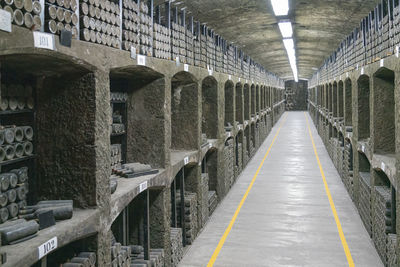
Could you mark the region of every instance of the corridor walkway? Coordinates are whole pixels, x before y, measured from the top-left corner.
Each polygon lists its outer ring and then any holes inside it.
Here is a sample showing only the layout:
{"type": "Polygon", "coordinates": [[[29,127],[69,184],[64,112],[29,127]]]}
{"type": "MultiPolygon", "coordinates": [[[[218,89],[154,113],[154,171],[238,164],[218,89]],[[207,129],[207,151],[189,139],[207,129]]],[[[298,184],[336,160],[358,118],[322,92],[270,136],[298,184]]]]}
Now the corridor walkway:
{"type": "Polygon", "coordinates": [[[287,112],[281,118],[257,153],[249,163],[229,193],[221,203],[202,232],[189,249],[179,266],[205,267],[206,266],[247,267],[268,266],[272,267],[285,266],[311,266],[315,267],[334,266],[349,266],[349,258],[354,261],[354,266],[375,267],[383,266],[375,249],[364,227],[357,211],[324,147],[308,114],[303,112],[287,112]],[[306,121],[307,117],[321,163],[343,231],[345,241],[341,240],[324,184],[314,152],[306,121]],[[220,242],[269,147],[281,125],[282,126],[263,165],[224,242],[220,242]],[[346,257],[343,243],[347,243],[350,254],[346,257]],[[216,259],[213,265],[209,262],[213,255],[216,259]],[[217,248],[219,242],[222,247],[217,248]]]}

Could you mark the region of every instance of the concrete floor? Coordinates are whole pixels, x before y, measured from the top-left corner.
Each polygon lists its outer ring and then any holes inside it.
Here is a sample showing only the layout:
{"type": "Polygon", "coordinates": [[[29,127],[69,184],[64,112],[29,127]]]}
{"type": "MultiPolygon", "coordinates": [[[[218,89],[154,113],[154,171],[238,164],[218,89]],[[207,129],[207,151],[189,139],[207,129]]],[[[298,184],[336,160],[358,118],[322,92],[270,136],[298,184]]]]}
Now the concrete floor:
{"type": "MultiPolygon", "coordinates": [[[[273,267],[280,266],[348,266],[346,258],[324,187],[323,181],[316,161],[303,112],[289,112],[284,115],[238,179],[234,186],[212,216],[204,229],[187,252],[179,266],[206,266],[218,244],[266,152],[279,126],[287,115],[286,120],[258,176],[216,261],[214,266],[269,266],[273,267]]],[[[383,266],[354,206],[307,113],[310,125],[317,149],[345,236],[354,261],[355,266],[373,267],[383,266]]]]}

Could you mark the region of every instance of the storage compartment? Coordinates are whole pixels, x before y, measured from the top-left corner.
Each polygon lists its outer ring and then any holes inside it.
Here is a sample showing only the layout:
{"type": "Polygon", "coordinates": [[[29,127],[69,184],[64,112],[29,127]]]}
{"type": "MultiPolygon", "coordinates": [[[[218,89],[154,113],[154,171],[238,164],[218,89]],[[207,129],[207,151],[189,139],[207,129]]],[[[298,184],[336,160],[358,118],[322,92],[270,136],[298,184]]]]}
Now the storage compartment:
{"type": "Polygon", "coordinates": [[[249,120],[250,118],[250,89],[248,84],[245,84],[243,89],[244,99],[244,120],[249,120]]]}
{"type": "Polygon", "coordinates": [[[345,126],[351,126],[353,125],[352,120],[352,102],[353,104],[352,97],[352,83],[350,79],[346,79],[345,82],[345,111],[344,115],[345,119],[345,126]]]}
{"type": "Polygon", "coordinates": [[[344,116],[344,94],[343,81],[339,81],[338,86],[338,117],[342,120],[344,116]]]}
{"type": "Polygon", "coordinates": [[[236,94],[235,98],[236,98],[235,104],[236,112],[236,121],[237,121],[241,124],[243,124],[244,119],[243,116],[244,116],[243,109],[243,87],[241,83],[237,83],[236,86],[235,91],[236,89],[236,94]]]}
{"type": "MultiPolygon", "coordinates": [[[[225,91],[225,125],[227,125],[229,123],[233,125],[234,123],[234,112],[235,114],[234,107],[234,86],[233,82],[229,81],[228,80],[225,84],[224,93],[225,91]]],[[[216,128],[215,125],[214,128],[216,128]]]]}
{"type": "MultiPolygon", "coordinates": [[[[207,138],[212,139],[216,139],[218,134],[218,85],[217,81],[212,77],[208,77],[203,80],[202,85],[202,133],[207,135],[207,138]]],[[[192,120],[196,120],[193,117],[192,120]]]]}
{"type": "Polygon", "coordinates": [[[359,199],[359,212],[362,220],[370,236],[372,236],[372,220],[371,197],[371,193],[372,185],[370,169],[371,167],[369,161],[363,153],[358,152],[358,158],[359,162],[358,163],[360,188],[359,199]]]}
{"type": "Polygon", "coordinates": [[[252,84],[251,87],[251,96],[250,100],[251,99],[250,103],[251,109],[251,115],[252,117],[255,116],[256,112],[256,88],[254,84],[252,84]]]}
{"type": "Polygon", "coordinates": [[[370,136],[370,84],[369,77],[363,74],[358,80],[358,108],[357,106],[358,114],[358,140],[368,139],[370,136]]]}
{"type": "Polygon", "coordinates": [[[381,154],[394,154],[395,150],[395,103],[394,88],[395,76],[393,71],[385,68],[381,68],[374,74],[373,81],[373,97],[374,101],[373,124],[373,144],[374,152],[381,154]]]}
{"type": "Polygon", "coordinates": [[[198,94],[198,89],[197,82],[195,81],[193,76],[185,72],[181,72],[172,77],[171,92],[171,130],[172,128],[171,137],[171,148],[177,150],[184,150],[197,149],[199,137],[198,136],[198,94]]]}
{"type": "Polygon", "coordinates": [[[338,117],[338,93],[337,82],[334,82],[332,88],[332,93],[331,97],[332,101],[332,107],[333,117],[336,118],[338,117]]]}

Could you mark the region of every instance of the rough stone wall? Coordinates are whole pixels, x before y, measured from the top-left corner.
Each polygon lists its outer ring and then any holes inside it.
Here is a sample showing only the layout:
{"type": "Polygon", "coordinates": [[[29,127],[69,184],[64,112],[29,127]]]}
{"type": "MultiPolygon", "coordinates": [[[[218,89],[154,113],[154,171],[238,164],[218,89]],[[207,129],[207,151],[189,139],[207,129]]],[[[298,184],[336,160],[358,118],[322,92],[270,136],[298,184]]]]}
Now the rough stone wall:
{"type": "Polygon", "coordinates": [[[373,79],[373,97],[372,102],[374,103],[373,110],[373,122],[372,129],[374,153],[382,154],[391,154],[395,152],[395,109],[394,86],[394,73],[386,69],[381,69],[373,79]]]}
{"type": "Polygon", "coordinates": [[[185,150],[196,149],[198,146],[199,141],[198,134],[198,127],[197,114],[199,113],[198,104],[198,96],[197,83],[192,83],[173,82],[171,97],[171,126],[172,130],[171,135],[171,149],[185,150]]]}
{"type": "Polygon", "coordinates": [[[165,88],[165,79],[161,78],[154,81],[139,89],[126,88],[129,93],[127,119],[127,162],[138,162],[150,165],[155,168],[161,168],[165,167],[165,141],[162,137],[165,132],[164,108],[165,88]]]}
{"type": "Polygon", "coordinates": [[[213,139],[217,138],[218,127],[215,126],[218,124],[218,85],[216,80],[212,78],[207,78],[203,81],[202,88],[202,132],[206,134],[208,138],[212,138],[213,139]]]}
{"type": "Polygon", "coordinates": [[[226,141],[225,146],[224,152],[225,158],[225,182],[226,188],[230,188],[232,185],[234,181],[234,161],[235,157],[234,144],[234,139],[231,138],[226,141]]]}
{"type": "MultiPolygon", "coordinates": [[[[95,123],[96,106],[95,97],[96,80],[94,74],[87,74],[80,77],[72,77],[60,79],[54,78],[44,79],[43,88],[38,89],[37,96],[37,127],[38,181],[37,186],[40,198],[53,199],[73,199],[75,205],[82,207],[97,206],[96,192],[97,184],[96,178],[95,123]]],[[[109,132],[108,126],[104,131],[109,132]]]]}

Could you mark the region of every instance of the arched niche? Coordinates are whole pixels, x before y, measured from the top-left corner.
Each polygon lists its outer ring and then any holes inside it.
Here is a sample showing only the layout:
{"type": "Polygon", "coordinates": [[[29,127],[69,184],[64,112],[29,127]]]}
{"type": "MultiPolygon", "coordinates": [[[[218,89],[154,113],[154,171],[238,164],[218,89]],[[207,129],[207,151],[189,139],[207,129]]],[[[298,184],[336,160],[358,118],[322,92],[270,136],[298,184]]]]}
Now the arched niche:
{"type": "Polygon", "coordinates": [[[367,75],[363,75],[358,79],[357,84],[358,88],[357,92],[358,104],[357,108],[358,114],[358,140],[366,139],[370,137],[370,80],[367,75]]]}
{"type": "Polygon", "coordinates": [[[395,76],[394,72],[386,68],[381,68],[373,75],[373,105],[374,107],[372,117],[373,115],[373,140],[374,152],[381,154],[395,154],[395,96],[394,92],[395,86],[395,76]]]}
{"type": "Polygon", "coordinates": [[[250,88],[248,84],[245,84],[243,89],[244,97],[244,120],[249,120],[250,118],[250,88]]]}
{"type": "Polygon", "coordinates": [[[236,116],[235,115],[236,121],[237,121],[241,124],[243,124],[244,119],[243,106],[244,102],[243,101],[243,87],[241,83],[237,83],[235,87],[235,104],[236,112],[235,110],[236,116]]]}
{"type": "Polygon", "coordinates": [[[202,85],[202,133],[206,134],[208,138],[215,139],[217,138],[218,126],[218,84],[214,77],[208,76],[203,80],[202,85]]]}
{"type": "Polygon", "coordinates": [[[234,85],[232,81],[227,81],[225,84],[224,90],[225,96],[225,125],[227,125],[229,123],[233,125],[234,123],[234,117],[235,113],[234,106],[234,97],[235,89],[234,85]]]}
{"type": "Polygon", "coordinates": [[[177,150],[185,150],[196,149],[198,146],[199,133],[198,117],[198,95],[199,97],[197,80],[193,76],[187,72],[179,72],[173,76],[171,83],[171,148],[177,150]]]}
{"type": "Polygon", "coordinates": [[[350,78],[349,78],[347,79],[346,79],[344,84],[345,86],[344,91],[345,89],[345,94],[344,99],[345,103],[344,104],[344,112],[345,126],[352,126],[352,82],[350,78]]]}

